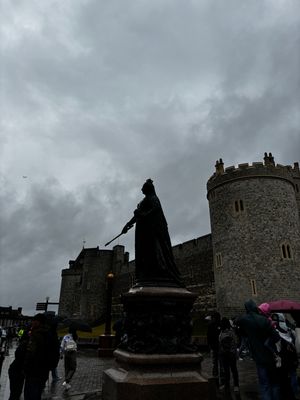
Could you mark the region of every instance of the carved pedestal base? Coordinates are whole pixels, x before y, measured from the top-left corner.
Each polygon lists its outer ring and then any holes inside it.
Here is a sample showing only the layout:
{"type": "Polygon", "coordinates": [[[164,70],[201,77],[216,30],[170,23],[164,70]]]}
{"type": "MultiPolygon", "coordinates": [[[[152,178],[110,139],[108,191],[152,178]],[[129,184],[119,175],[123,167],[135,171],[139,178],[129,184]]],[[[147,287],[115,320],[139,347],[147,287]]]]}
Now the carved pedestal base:
{"type": "Polygon", "coordinates": [[[126,316],[125,321],[124,335],[120,346],[114,353],[116,360],[116,367],[104,371],[102,400],[181,400],[187,398],[191,400],[203,400],[214,399],[214,388],[210,383],[201,373],[201,366],[202,356],[191,343],[191,335],[192,329],[190,312],[196,296],[184,288],[156,287],[135,287],[123,296],[123,303],[126,316]]]}
{"type": "Polygon", "coordinates": [[[202,356],[198,354],[162,355],[137,355],[117,350],[114,352],[117,362],[117,367],[106,370],[103,377],[103,387],[102,396],[103,400],[181,400],[186,398],[190,400],[206,400],[214,398],[213,393],[214,390],[211,384],[201,373],[201,364],[202,356]]]}
{"type": "Polygon", "coordinates": [[[197,296],[184,288],[166,287],[135,287],[123,296],[123,306],[126,317],[125,318],[124,328],[125,334],[119,348],[128,352],[146,354],[168,354],[191,353],[197,350],[191,345],[191,340],[192,326],[190,313],[194,302],[197,296]]]}

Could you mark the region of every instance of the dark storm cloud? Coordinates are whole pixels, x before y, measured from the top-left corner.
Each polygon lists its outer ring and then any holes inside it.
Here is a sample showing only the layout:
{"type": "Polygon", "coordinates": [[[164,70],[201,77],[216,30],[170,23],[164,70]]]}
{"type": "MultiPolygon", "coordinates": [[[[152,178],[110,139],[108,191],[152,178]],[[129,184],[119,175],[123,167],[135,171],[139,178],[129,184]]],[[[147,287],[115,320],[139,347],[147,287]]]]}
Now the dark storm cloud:
{"type": "MultiPolygon", "coordinates": [[[[31,313],[35,303],[47,296],[58,299],[61,269],[68,266],[68,260],[76,257],[85,241],[87,247],[103,246],[109,239],[118,234],[142,197],[141,186],[146,178],[153,178],[168,221],[173,245],[210,232],[209,216],[205,184],[214,171],[215,161],[222,156],[226,166],[245,162],[262,161],[264,151],[272,152],[276,162],[287,165],[299,160],[300,49],[300,3],[292,0],[283,1],[255,0],[250,2],[230,1],[113,1],[72,0],[43,2],[4,1],[0,13],[1,38],[0,96],[1,108],[0,128],[1,184],[1,228],[0,305],[22,306],[31,313]]],[[[119,240],[133,254],[133,230],[119,240]]]]}

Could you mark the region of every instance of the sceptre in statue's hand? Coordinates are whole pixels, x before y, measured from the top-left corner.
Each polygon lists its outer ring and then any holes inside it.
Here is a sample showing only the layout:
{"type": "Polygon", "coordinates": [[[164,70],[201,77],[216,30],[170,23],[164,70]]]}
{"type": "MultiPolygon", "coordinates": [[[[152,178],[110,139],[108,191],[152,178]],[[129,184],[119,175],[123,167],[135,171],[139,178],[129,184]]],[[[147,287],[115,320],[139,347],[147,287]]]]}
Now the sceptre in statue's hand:
{"type": "Polygon", "coordinates": [[[121,233],[116,236],[111,240],[105,244],[105,248],[107,246],[115,240],[122,235],[127,233],[129,229],[130,229],[134,226],[132,225],[134,224],[130,225],[127,223],[122,230],[121,233]]]}

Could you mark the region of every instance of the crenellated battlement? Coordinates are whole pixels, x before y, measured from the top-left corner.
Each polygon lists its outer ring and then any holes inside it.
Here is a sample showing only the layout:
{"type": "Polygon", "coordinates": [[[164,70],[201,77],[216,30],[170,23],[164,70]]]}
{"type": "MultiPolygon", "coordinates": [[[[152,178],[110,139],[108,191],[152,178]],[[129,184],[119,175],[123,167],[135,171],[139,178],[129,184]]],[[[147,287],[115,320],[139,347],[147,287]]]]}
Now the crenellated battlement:
{"type": "Polygon", "coordinates": [[[252,164],[246,163],[238,164],[238,167],[233,166],[225,167],[222,159],[216,161],[215,172],[209,179],[207,183],[207,192],[208,192],[215,188],[228,182],[240,179],[245,179],[263,177],[270,178],[283,179],[288,181],[294,186],[293,178],[300,177],[299,163],[294,163],[293,167],[289,165],[285,166],[280,164],[275,164],[274,158],[271,153],[265,153],[264,158],[264,162],[253,162],[252,164]]]}

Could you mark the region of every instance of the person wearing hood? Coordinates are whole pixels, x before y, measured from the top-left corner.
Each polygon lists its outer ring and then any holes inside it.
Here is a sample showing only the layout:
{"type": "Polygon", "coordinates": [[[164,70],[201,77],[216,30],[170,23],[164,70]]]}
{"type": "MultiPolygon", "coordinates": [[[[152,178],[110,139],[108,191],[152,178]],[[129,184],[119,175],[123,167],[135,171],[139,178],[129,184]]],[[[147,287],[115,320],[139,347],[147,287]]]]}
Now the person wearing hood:
{"type": "MultiPolygon", "coordinates": [[[[280,400],[280,389],[279,384],[276,378],[276,368],[274,356],[265,344],[268,339],[279,335],[266,317],[260,314],[256,303],[251,299],[245,302],[245,307],[246,313],[238,319],[238,325],[243,333],[243,334],[247,336],[252,356],[256,364],[258,379],[262,400],[280,400]]],[[[274,342],[278,341],[275,337],[274,342]]]]}

